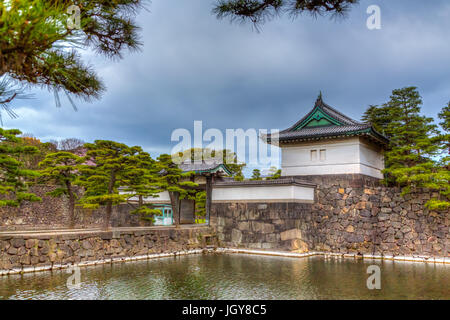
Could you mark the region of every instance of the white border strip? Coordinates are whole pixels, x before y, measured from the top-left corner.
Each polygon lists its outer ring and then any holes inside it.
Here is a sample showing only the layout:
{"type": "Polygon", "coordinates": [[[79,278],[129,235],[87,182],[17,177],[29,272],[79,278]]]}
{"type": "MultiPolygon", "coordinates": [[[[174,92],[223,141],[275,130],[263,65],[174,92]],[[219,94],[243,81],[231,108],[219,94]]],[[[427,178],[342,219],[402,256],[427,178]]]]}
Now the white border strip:
{"type": "Polygon", "coordinates": [[[9,275],[29,273],[33,272],[48,271],[64,269],[74,266],[80,267],[84,267],[105,264],[110,264],[120,262],[126,262],[160,258],[173,257],[181,255],[198,254],[205,252],[212,252],[215,250],[206,248],[204,249],[194,249],[190,250],[173,252],[169,253],[152,254],[127,257],[115,257],[107,259],[103,259],[90,261],[83,261],[79,263],[71,264],[55,264],[44,266],[35,266],[19,268],[15,268],[8,270],[0,270],[0,276],[9,275]]]}
{"type": "Polygon", "coordinates": [[[333,257],[342,258],[365,259],[373,259],[388,260],[397,261],[416,262],[435,263],[450,264],[450,257],[439,257],[417,256],[406,256],[376,255],[366,254],[362,255],[354,254],[332,253],[324,252],[315,252],[315,251],[304,253],[259,250],[248,249],[240,248],[242,249],[230,248],[219,248],[214,252],[233,253],[240,253],[262,255],[278,256],[289,257],[294,257],[298,258],[314,256],[323,256],[326,258],[333,257]]]}
{"type": "Polygon", "coordinates": [[[205,248],[203,249],[196,249],[166,253],[142,255],[129,257],[116,257],[105,259],[90,261],[84,261],[74,264],[56,264],[45,266],[35,266],[20,268],[14,268],[10,270],[0,270],[0,276],[46,271],[65,269],[73,266],[84,267],[96,265],[135,261],[171,257],[185,255],[207,253],[239,253],[259,255],[301,258],[315,256],[322,256],[326,259],[330,257],[342,258],[365,259],[375,259],[397,261],[410,262],[437,263],[446,265],[450,265],[450,257],[405,256],[374,255],[366,254],[362,255],[352,254],[333,253],[321,252],[311,252],[303,253],[276,251],[257,250],[240,248],[205,248]]]}

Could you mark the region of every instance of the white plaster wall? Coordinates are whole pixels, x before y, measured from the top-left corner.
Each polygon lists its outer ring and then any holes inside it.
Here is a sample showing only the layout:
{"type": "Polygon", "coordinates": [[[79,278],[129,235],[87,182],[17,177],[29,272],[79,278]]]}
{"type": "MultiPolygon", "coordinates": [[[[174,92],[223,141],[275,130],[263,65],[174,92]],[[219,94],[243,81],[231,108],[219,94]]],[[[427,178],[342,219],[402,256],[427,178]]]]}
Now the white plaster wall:
{"type": "MultiPolygon", "coordinates": [[[[167,191],[157,194],[160,196],[155,198],[151,197],[145,197],[144,200],[145,203],[170,203],[170,197],[168,192],[167,191]]],[[[133,197],[129,199],[132,201],[138,201],[138,197],[133,197]]],[[[127,192],[120,192],[121,194],[125,194],[127,192]]]]}
{"type": "Polygon", "coordinates": [[[223,187],[214,187],[212,191],[212,202],[237,202],[244,201],[248,202],[257,201],[270,202],[283,200],[284,201],[311,202],[314,200],[314,188],[312,187],[294,186],[296,185],[288,186],[266,185],[268,186],[245,186],[223,187]]]}
{"type": "Polygon", "coordinates": [[[303,143],[291,146],[290,145],[282,146],[282,175],[287,176],[315,175],[336,174],[364,174],[379,178],[383,177],[380,171],[384,168],[383,156],[380,149],[364,141],[358,137],[344,139],[336,139],[325,141],[303,143]],[[320,160],[320,149],[326,149],[326,160],[320,160]],[[311,161],[311,150],[316,150],[317,154],[317,161],[311,161]]]}
{"type": "Polygon", "coordinates": [[[381,174],[381,170],[384,169],[384,157],[381,148],[377,147],[378,146],[371,145],[362,140],[360,142],[360,155],[361,169],[362,173],[366,174],[380,178],[383,178],[383,175],[381,174]]]}

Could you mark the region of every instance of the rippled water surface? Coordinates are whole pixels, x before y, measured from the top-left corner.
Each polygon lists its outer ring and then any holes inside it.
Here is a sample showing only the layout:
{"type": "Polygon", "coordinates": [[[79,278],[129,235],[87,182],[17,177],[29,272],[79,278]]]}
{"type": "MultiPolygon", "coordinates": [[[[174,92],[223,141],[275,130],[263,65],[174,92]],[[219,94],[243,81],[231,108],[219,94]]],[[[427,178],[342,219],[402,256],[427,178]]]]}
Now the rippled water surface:
{"type": "Polygon", "coordinates": [[[81,287],[69,289],[66,284],[69,275],[66,270],[0,277],[0,299],[450,299],[450,266],[418,263],[333,259],[314,257],[304,259],[232,254],[211,255],[195,255],[81,268],[81,287]],[[368,290],[366,286],[367,267],[373,263],[381,267],[381,290],[368,290]]]}

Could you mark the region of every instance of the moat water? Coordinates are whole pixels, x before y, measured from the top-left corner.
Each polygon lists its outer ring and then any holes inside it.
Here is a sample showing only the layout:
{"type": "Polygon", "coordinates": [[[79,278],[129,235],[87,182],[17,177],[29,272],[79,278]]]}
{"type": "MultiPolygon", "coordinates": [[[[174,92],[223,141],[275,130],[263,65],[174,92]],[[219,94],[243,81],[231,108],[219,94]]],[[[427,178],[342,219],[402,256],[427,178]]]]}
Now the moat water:
{"type": "Polygon", "coordinates": [[[361,260],[313,257],[303,259],[239,254],[208,254],[166,258],[143,261],[94,266],[81,268],[81,282],[79,288],[67,286],[67,280],[70,276],[66,270],[0,277],[0,299],[450,299],[450,265],[368,260],[361,260]],[[381,273],[381,289],[369,290],[366,285],[368,276],[367,267],[374,264],[379,265],[381,273]]]}

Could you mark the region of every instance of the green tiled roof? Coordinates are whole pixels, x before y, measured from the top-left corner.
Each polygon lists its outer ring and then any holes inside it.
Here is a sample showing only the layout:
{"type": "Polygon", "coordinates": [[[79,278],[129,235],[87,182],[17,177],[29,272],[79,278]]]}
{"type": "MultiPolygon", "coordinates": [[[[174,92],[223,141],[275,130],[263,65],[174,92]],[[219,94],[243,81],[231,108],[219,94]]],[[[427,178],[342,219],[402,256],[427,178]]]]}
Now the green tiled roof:
{"type": "MultiPolygon", "coordinates": [[[[370,123],[364,123],[356,121],[345,115],[323,102],[320,94],[312,110],[292,126],[279,132],[279,143],[287,143],[313,140],[339,138],[353,136],[365,136],[383,145],[387,145],[389,140],[381,134],[376,131],[370,123]]],[[[270,134],[265,137],[269,143],[273,142],[270,134]]]]}
{"type": "Polygon", "coordinates": [[[226,175],[231,175],[230,171],[225,164],[221,163],[211,162],[213,163],[205,162],[206,161],[198,162],[193,161],[191,162],[183,163],[178,166],[181,169],[185,172],[189,172],[193,171],[197,174],[212,173],[214,173],[222,171],[226,173],[226,175]]]}

